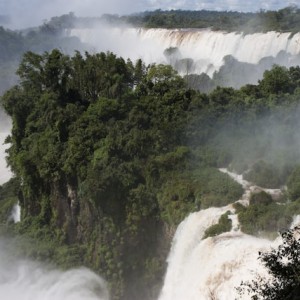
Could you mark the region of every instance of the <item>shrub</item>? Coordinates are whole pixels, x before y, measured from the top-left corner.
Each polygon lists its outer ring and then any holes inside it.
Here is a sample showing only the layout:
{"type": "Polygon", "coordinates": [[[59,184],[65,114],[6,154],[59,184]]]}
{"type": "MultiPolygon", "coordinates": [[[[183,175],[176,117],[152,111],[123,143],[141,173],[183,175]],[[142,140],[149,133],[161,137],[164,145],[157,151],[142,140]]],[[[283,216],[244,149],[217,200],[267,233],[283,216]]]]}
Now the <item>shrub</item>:
{"type": "Polygon", "coordinates": [[[204,238],[216,236],[222,233],[230,231],[232,227],[232,220],[228,218],[231,212],[229,211],[227,212],[221,216],[217,224],[215,224],[206,229],[203,239],[204,238]]]}

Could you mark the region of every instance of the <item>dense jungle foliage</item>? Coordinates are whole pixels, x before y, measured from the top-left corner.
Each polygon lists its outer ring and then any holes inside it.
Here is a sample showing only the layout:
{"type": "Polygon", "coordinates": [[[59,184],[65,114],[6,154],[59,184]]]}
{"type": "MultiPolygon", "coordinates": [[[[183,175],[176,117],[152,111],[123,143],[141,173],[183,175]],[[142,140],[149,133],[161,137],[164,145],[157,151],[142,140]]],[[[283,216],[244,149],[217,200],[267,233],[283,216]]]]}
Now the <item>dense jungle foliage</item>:
{"type": "MultiPolygon", "coordinates": [[[[288,184],[281,206],[264,194],[254,196],[248,208],[237,203],[236,207],[243,231],[257,234],[276,231],[288,225],[294,214],[300,211],[299,99],[300,91],[300,67],[285,68],[277,66],[265,73],[258,85],[247,85],[239,90],[219,87],[207,95],[186,87],[186,81],[167,65],[146,65],[140,60],[134,62],[118,57],[112,53],[82,54],[78,52],[71,58],[57,49],[43,54],[26,52],[17,71],[21,83],[7,91],[0,100],[13,123],[12,134],[6,139],[11,145],[8,151],[8,162],[16,177],[0,188],[0,206],[2,223],[6,222],[10,206],[18,200],[22,208],[22,222],[0,227],[7,233],[16,233],[23,252],[34,258],[53,261],[63,268],[85,264],[104,276],[109,283],[113,299],[153,299],[158,293],[165,269],[165,261],[171,239],[178,223],[190,212],[213,206],[222,206],[237,201],[244,190],[226,174],[219,172],[219,167],[228,167],[240,173],[246,172],[250,180],[266,187],[279,187],[288,184]]],[[[226,213],[216,226],[205,233],[209,237],[231,229],[231,223],[226,213]]]]}

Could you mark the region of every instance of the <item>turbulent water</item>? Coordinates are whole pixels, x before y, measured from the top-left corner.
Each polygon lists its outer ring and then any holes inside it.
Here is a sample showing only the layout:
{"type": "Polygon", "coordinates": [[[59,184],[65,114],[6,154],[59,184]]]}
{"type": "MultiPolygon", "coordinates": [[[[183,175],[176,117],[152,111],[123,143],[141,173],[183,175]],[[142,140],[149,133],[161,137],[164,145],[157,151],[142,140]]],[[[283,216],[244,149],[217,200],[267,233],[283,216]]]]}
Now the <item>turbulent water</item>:
{"type": "MultiPolygon", "coordinates": [[[[238,298],[236,287],[240,286],[241,282],[254,279],[256,273],[264,276],[268,276],[267,272],[260,264],[257,258],[259,251],[266,251],[280,243],[280,238],[272,241],[243,234],[239,229],[239,225],[232,205],[220,208],[211,208],[194,213],[187,217],[179,226],[176,232],[168,259],[168,267],[163,288],[159,300],[209,300],[213,299],[230,300],[238,298]],[[233,220],[231,232],[224,233],[215,237],[203,238],[205,230],[210,226],[217,223],[221,215],[230,210],[232,214],[230,217],[233,220]]],[[[251,192],[261,190],[261,188],[253,185],[248,182],[240,175],[230,172],[226,169],[219,170],[226,173],[242,185],[245,191],[243,195],[239,201],[248,205],[251,192]]],[[[280,190],[267,190],[274,198],[278,197],[281,192],[280,190]]],[[[294,219],[293,226],[299,224],[300,218],[298,217],[294,219]]],[[[250,299],[250,295],[243,295],[243,299],[250,299]]]]}
{"type": "Polygon", "coordinates": [[[224,63],[224,58],[229,55],[241,62],[256,64],[266,57],[275,57],[283,51],[292,55],[286,63],[293,66],[293,61],[300,52],[300,34],[280,33],[274,31],[266,33],[245,34],[236,32],[228,33],[220,31],[212,31],[208,29],[199,30],[191,29],[146,29],[124,28],[113,28],[102,26],[98,28],[90,29],[73,29],[67,32],[69,35],[79,37],[82,42],[92,45],[93,49],[97,51],[112,51],[124,57],[128,57],[134,60],[141,58],[148,63],[172,63],[172,56],[167,58],[163,53],[166,48],[173,47],[177,47],[180,52],[180,58],[190,58],[195,62],[192,72],[199,74],[203,72],[211,76],[215,70],[216,72],[224,63]]]}
{"type": "Polygon", "coordinates": [[[257,261],[258,251],[267,250],[271,244],[269,241],[249,236],[236,232],[225,233],[215,237],[201,240],[203,232],[199,227],[205,228],[209,224],[205,223],[212,220],[207,218],[210,212],[206,211],[201,214],[196,213],[192,215],[180,226],[175,238],[171,253],[168,261],[169,265],[163,289],[159,300],[179,300],[183,299],[192,300],[205,300],[214,299],[231,300],[237,297],[236,287],[240,286],[242,280],[253,280],[255,272],[266,273],[257,261]],[[187,247],[182,247],[185,242],[187,247]],[[199,228],[195,232],[194,228],[199,228]]]}

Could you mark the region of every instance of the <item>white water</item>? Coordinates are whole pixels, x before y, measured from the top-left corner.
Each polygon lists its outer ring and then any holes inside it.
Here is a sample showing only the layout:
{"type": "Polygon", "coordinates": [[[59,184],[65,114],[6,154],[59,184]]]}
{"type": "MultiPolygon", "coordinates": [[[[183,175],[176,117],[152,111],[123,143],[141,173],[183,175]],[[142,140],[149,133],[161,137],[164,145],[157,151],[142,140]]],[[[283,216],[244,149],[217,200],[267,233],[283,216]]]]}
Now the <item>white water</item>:
{"type": "MultiPolygon", "coordinates": [[[[177,241],[173,245],[169,260],[168,271],[166,275],[165,282],[159,300],[179,300],[183,299],[190,300],[208,300],[210,299],[231,300],[237,297],[236,287],[240,286],[241,281],[250,280],[254,278],[254,272],[258,271],[262,274],[266,274],[266,272],[259,263],[257,259],[258,255],[258,251],[266,251],[270,246],[272,242],[239,233],[225,233],[213,238],[208,238],[194,245],[187,250],[184,256],[178,255],[178,250],[180,243],[187,242],[193,237],[184,237],[179,234],[177,236],[177,241]]],[[[190,226],[194,226],[193,222],[190,226]]]]}
{"type": "Polygon", "coordinates": [[[13,259],[5,248],[6,241],[0,239],[0,298],[8,300],[83,300],[108,300],[108,294],[104,281],[98,276],[87,269],[81,268],[64,272],[47,268],[46,266],[28,261],[13,259]]]}
{"type": "Polygon", "coordinates": [[[225,168],[221,168],[220,171],[227,174],[233,179],[240,184],[241,184],[245,191],[240,202],[242,202],[245,204],[249,204],[249,201],[251,193],[257,193],[263,191],[271,195],[274,201],[276,201],[282,197],[284,192],[280,189],[271,189],[263,188],[259,186],[255,185],[250,182],[243,179],[243,175],[241,174],[237,174],[233,172],[231,172],[227,169],[225,168]]]}
{"type": "Polygon", "coordinates": [[[178,47],[182,58],[192,58],[196,63],[193,72],[199,74],[203,72],[210,76],[222,66],[224,57],[228,55],[232,56],[241,62],[256,64],[263,58],[272,56],[276,57],[282,50],[295,56],[300,53],[300,33],[295,34],[291,39],[289,33],[282,33],[274,32],[249,34],[245,35],[237,32],[228,33],[220,31],[212,31],[208,29],[201,30],[167,29],[146,29],[124,28],[113,28],[101,26],[101,28],[87,29],[71,29],[67,34],[79,37],[82,42],[92,45],[93,49],[97,51],[111,51],[121,56],[130,58],[134,60],[141,58],[147,63],[167,63],[166,57],[162,54],[166,48],[173,47],[178,47]]]}
{"type": "Polygon", "coordinates": [[[9,133],[8,131],[1,131],[1,128],[0,131],[0,185],[4,183],[10,179],[11,175],[12,175],[10,171],[7,167],[7,164],[5,159],[6,153],[5,155],[5,150],[6,150],[8,146],[3,144],[6,137],[9,133]]]}
{"type": "Polygon", "coordinates": [[[15,223],[17,223],[21,221],[21,208],[19,204],[20,203],[18,203],[14,205],[12,209],[10,218],[9,219],[13,221],[15,223]]]}
{"type": "MultiPolygon", "coordinates": [[[[213,237],[202,239],[206,229],[212,225],[217,223],[221,215],[228,211],[234,212],[234,208],[230,205],[222,208],[211,208],[194,213],[187,217],[179,226],[174,237],[171,250],[168,259],[168,267],[162,291],[159,300],[209,300],[213,299],[224,300],[230,300],[235,299],[238,295],[235,288],[240,286],[241,282],[254,279],[256,272],[263,276],[268,276],[266,271],[257,260],[259,251],[268,251],[272,246],[275,247],[280,243],[280,237],[273,242],[266,239],[254,237],[244,234],[240,231],[237,216],[233,214],[229,216],[232,220],[232,231],[213,237]]],[[[262,189],[243,179],[242,175],[236,174],[225,169],[221,169],[222,172],[226,173],[242,185],[245,190],[243,195],[239,201],[246,205],[249,205],[249,198],[251,193],[262,189]]],[[[267,190],[274,197],[278,194],[280,190],[267,190]]],[[[294,218],[292,226],[299,224],[300,220],[299,216],[294,218]]],[[[243,295],[243,299],[250,299],[250,295],[243,295]]]]}

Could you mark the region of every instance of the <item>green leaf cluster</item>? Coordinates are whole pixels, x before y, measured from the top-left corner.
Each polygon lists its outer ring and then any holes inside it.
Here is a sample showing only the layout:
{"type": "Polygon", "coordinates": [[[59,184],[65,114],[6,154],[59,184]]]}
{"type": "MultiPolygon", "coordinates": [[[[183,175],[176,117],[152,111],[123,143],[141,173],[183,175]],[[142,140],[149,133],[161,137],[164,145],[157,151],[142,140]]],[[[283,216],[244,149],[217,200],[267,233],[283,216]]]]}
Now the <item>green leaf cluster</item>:
{"type": "Polygon", "coordinates": [[[217,224],[215,224],[206,229],[204,234],[203,239],[216,236],[222,233],[230,231],[232,227],[232,221],[229,217],[229,215],[232,213],[229,211],[222,215],[221,216],[217,224]]]}

